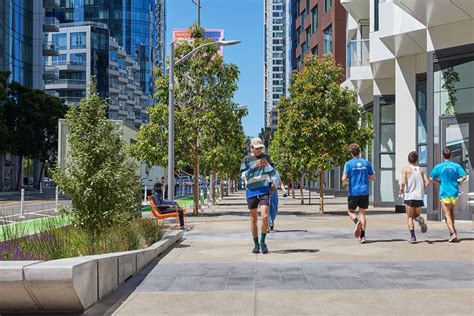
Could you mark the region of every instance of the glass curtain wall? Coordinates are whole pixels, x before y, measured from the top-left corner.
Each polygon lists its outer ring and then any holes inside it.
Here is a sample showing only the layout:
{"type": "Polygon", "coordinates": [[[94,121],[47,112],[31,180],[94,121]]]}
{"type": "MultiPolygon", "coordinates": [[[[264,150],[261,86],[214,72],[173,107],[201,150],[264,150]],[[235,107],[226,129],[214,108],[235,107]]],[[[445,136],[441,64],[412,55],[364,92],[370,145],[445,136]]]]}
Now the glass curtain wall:
{"type": "Polygon", "coordinates": [[[398,185],[395,179],[395,100],[387,100],[380,103],[380,111],[378,132],[380,141],[379,146],[379,164],[378,168],[380,173],[379,178],[380,178],[378,187],[380,194],[380,203],[394,203],[396,199],[398,189],[398,185]]]}
{"type": "Polygon", "coordinates": [[[0,3],[0,70],[7,70],[11,72],[10,79],[18,82],[29,87],[33,87],[33,0],[2,0],[0,3]]]}

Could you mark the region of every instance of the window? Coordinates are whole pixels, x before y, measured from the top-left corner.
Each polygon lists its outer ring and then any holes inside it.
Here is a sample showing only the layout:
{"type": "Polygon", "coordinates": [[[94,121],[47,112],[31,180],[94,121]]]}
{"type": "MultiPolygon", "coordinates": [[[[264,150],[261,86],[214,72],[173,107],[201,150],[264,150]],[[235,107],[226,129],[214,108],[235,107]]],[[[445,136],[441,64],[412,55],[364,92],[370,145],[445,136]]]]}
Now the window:
{"type": "Polygon", "coordinates": [[[296,31],[296,37],[297,45],[301,44],[300,43],[300,37],[301,29],[299,26],[296,31]]]}
{"type": "Polygon", "coordinates": [[[324,54],[331,52],[332,52],[332,27],[330,24],[324,31],[324,54]]]}
{"type": "Polygon", "coordinates": [[[278,94],[273,94],[273,99],[279,99],[280,97],[280,95],[278,94]]]}
{"type": "Polygon", "coordinates": [[[273,51],[283,51],[283,47],[281,46],[273,46],[273,51]]]}
{"type": "Polygon", "coordinates": [[[282,65],[283,64],[283,60],[273,60],[273,65],[282,65]]]}
{"type": "Polygon", "coordinates": [[[301,25],[304,26],[304,22],[307,15],[307,11],[308,10],[304,9],[301,15],[301,25]]]}
{"type": "Polygon", "coordinates": [[[281,85],[282,85],[282,81],[280,80],[274,80],[273,79],[272,84],[276,86],[281,85]]]}
{"type": "Polygon", "coordinates": [[[416,80],[417,78],[416,89],[416,96],[417,118],[417,149],[419,160],[420,166],[426,167],[427,161],[427,96],[427,85],[426,74],[418,74],[416,80]]]}
{"type": "Polygon", "coordinates": [[[306,11],[309,12],[310,8],[310,0],[306,0],[306,11]]]}
{"type": "Polygon", "coordinates": [[[62,65],[66,64],[66,59],[67,55],[65,54],[60,54],[60,55],[52,57],[52,61],[53,65],[62,65]]]}
{"type": "Polygon", "coordinates": [[[70,54],[70,60],[72,64],[83,65],[87,64],[86,63],[86,53],[72,53],[74,54],[70,54]]]}
{"type": "Polygon", "coordinates": [[[273,71],[276,72],[283,71],[283,67],[277,66],[275,67],[273,67],[273,71]]]}
{"type": "Polygon", "coordinates": [[[283,39],[273,39],[273,43],[274,45],[277,44],[275,45],[282,44],[283,44],[283,39]]]}
{"type": "Polygon", "coordinates": [[[86,32],[79,32],[75,33],[71,33],[71,49],[77,49],[86,48],[86,32]]]}
{"type": "Polygon", "coordinates": [[[317,44],[316,46],[311,49],[311,51],[312,55],[317,56],[319,55],[318,48],[317,44]]]}
{"type": "Polygon", "coordinates": [[[325,10],[325,12],[327,12],[331,9],[332,5],[332,0],[324,0],[325,10]]]}
{"type": "Polygon", "coordinates": [[[306,30],[306,44],[309,48],[310,37],[311,35],[311,29],[309,26],[306,30]]]}
{"type": "Polygon", "coordinates": [[[273,26],[272,30],[275,31],[281,31],[283,30],[283,26],[281,25],[273,25],[273,26]]]}
{"type": "Polygon", "coordinates": [[[273,79],[279,79],[283,78],[283,75],[280,73],[276,73],[278,74],[273,74],[273,79]]]}
{"type": "Polygon", "coordinates": [[[396,194],[395,165],[395,118],[395,101],[387,101],[381,100],[380,109],[380,125],[379,129],[380,141],[380,146],[379,150],[380,154],[379,166],[380,170],[380,196],[382,202],[394,202],[396,194]]]}
{"type": "Polygon", "coordinates": [[[283,58],[283,57],[282,53],[273,53],[272,57],[275,58],[283,58]]]}
{"type": "Polygon", "coordinates": [[[313,33],[317,32],[318,28],[318,6],[317,6],[311,11],[312,13],[312,23],[311,27],[312,33],[313,33]]]}
{"type": "Polygon", "coordinates": [[[374,31],[378,31],[379,29],[379,0],[374,0],[374,31]]]}
{"type": "Polygon", "coordinates": [[[58,44],[58,49],[62,50],[66,50],[67,48],[67,36],[65,33],[61,33],[59,34],[53,34],[52,39],[53,42],[58,44]]]}

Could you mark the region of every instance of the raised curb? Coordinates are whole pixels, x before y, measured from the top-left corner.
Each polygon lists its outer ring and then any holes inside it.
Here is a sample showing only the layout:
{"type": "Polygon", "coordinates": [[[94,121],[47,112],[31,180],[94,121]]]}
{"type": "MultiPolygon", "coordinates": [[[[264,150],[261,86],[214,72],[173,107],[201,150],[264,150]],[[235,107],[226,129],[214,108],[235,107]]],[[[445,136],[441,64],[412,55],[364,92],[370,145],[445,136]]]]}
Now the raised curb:
{"type": "Polygon", "coordinates": [[[183,231],[172,231],[166,233],[163,239],[143,250],[139,250],[47,261],[0,261],[0,312],[33,312],[37,311],[46,312],[82,312],[115,289],[133,275],[141,270],[155,258],[172,246],[183,237],[183,231]]]}

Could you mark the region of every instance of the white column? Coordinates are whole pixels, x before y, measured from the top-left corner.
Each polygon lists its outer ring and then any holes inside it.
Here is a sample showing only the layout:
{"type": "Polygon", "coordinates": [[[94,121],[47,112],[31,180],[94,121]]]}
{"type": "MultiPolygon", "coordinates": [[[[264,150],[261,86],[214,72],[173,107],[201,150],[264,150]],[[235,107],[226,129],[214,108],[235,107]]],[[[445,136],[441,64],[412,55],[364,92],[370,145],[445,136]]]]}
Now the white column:
{"type": "Polygon", "coordinates": [[[416,119],[417,115],[416,104],[416,55],[403,57],[397,58],[395,62],[395,83],[396,121],[395,129],[396,131],[396,143],[395,147],[396,155],[396,163],[395,178],[400,181],[401,177],[401,171],[407,163],[408,152],[416,150],[416,119]]]}

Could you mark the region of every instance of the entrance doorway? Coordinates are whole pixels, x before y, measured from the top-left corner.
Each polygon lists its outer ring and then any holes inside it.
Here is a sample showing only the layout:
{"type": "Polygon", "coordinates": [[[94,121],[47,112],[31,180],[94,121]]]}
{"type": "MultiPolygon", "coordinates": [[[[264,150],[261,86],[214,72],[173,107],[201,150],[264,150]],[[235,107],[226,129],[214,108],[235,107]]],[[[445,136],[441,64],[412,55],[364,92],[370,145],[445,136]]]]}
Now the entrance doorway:
{"type": "MultiPolygon", "coordinates": [[[[473,214],[474,206],[468,204],[468,192],[474,192],[473,166],[474,158],[474,112],[467,114],[460,114],[453,116],[446,116],[440,117],[441,150],[448,147],[452,152],[452,161],[460,164],[466,172],[468,176],[468,180],[459,186],[460,193],[458,203],[455,209],[455,218],[461,220],[473,220],[473,214]]],[[[440,218],[444,219],[440,206],[440,218]]]]}

